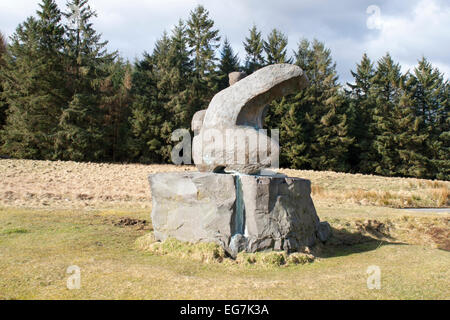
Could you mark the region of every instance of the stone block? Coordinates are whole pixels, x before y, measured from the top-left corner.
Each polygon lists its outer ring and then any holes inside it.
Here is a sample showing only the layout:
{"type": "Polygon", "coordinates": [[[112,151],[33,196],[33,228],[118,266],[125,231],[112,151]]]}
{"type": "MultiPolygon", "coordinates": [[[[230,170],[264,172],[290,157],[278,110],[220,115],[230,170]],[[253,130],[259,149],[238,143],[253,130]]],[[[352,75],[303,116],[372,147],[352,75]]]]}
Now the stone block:
{"type": "Polygon", "coordinates": [[[253,252],[273,249],[277,250],[296,251],[305,246],[311,246],[316,242],[318,229],[320,222],[310,195],[311,191],[311,184],[309,180],[276,176],[261,176],[241,175],[245,206],[245,222],[246,228],[245,235],[247,239],[247,252],[253,252]]]}
{"type": "Polygon", "coordinates": [[[150,175],[149,179],[151,187],[153,208],[151,216],[156,240],[162,241],[169,237],[175,238],[182,241],[195,242],[217,242],[225,247],[229,245],[235,201],[235,188],[233,176],[207,173],[193,172],[195,173],[162,173],[150,175]]]}
{"type": "Polygon", "coordinates": [[[326,226],[321,224],[310,196],[311,184],[309,180],[288,177],[281,175],[271,176],[190,172],[184,173],[160,173],[149,176],[153,202],[152,220],[156,239],[163,241],[169,237],[188,242],[214,242],[220,244],[233,256],[242,251],[252,252],[274,250],[296,251],[306,246],[312,246],[318,239],[324,242],[329,235],[326,226]]]}

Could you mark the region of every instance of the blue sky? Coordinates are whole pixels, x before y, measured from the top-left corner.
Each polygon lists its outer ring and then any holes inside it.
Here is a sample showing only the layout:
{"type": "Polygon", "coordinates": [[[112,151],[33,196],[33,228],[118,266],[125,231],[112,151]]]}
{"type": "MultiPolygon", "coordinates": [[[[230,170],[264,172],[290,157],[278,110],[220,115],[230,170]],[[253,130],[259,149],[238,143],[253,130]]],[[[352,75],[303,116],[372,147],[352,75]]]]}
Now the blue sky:
{"type": "MultiPolygon", "coordinates": [[[[109,48],[120,52],[125,57],[132,61],[140,57],[144,51],[152,51],[155,42],[165,30],[170,31],[180,18],[187,19],[190,11],[198,4],[203,4],[208,10],[223,38],[227,37],[242,60],[246,56],[242,44],[249,30],[254,23],[266,36],[273,28],[278,28],[288,36],[290,54],[302,38],[317,39],[324,42],[331,50],[341,82],[351,81],[350,71],[366,52],[372,60],[376,60],[389,51],[395,60],[403,66],[403,71],[413,68],[423,54],[449,78],[450,72],[450,2],[446,0],[376,0],[343,1],[321,0],[280,0],[276,1],[260,0],[125,0],[90,0],[91,5],[98,13],[98,18],[94,21],[96,29],[103,34],[103,39],[109,40],[109,48]]],[[[37,10],[39,1],[35,0],[0,0],[0,30],[10,37],[17,25],[37,10]]],[[[65,8],[66,0],[57,0],[61,8],[65,8]]]]}

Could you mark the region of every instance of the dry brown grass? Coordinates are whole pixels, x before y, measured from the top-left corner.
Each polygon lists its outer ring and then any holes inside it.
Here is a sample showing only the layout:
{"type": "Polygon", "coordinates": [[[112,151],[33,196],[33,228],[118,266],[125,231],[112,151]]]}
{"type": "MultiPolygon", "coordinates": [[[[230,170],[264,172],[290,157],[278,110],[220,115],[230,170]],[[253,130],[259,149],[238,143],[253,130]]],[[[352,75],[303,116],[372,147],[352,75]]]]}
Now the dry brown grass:
{"type": "Polygon", "coordinates": [[[437,201],[438,206],[447,206],[449,203],[449,191],[448,187],[444,186],[442,187],[438,188],[440,189],[433,190],[433,194],[437,201]]]}
{"type": "Polygon", "coordinates": [[[181,167],[165,165],[152,165],[104,164],[51,161],[5,160],[0,160],[0,206],[46,208],[151,208],[151,195],[147,178],[149,174],[160,172],[193,170],[193,167],[181,167]]]}
{"type": "Polygon", "coordinates": [[[429,208],[446,207],[450,206],[450,182],[446,181],[437,181],[409,178],[390,178],[371,175],[351,174],[340,173],[324,171],[325,172],[296,170],[288,169],[282,169],[281,172],[289,176],[308,179],[312,181],[312,193],[314,201],[322,205],[342,205],[349,204],[361,206],[383,206],[399,208],[425,207],[429,208]]]}
{"type": "MultiPolygon", "coordinates": [[[[161,172],[197,170],[192,166],[155,165],[121,164],[106,164],[17,160],[0,160],[0,206],[42,208],[108,208],[151,209],[151,194],[147,178],[149,174],[161,172]]],[[[281,172],[289,176],[310,179],[312,183],[312,194],[316,205],[340,207],[347,205],[358,206],[386,206],[398,208],[407,207],[445,207],[450,205],[450,198],[449,194],[450,182],[402,178],[390,178],[368,175],[282,169],[281,172]]]]}
{"type": "Polygon", "coordinates": [[[402,215],[404,216],[380,217],[376,219],[366,219],[350,218],[343,216],[335,218],[330,221],[334,231],[334,235],[331,241],[340,244],[351,245],[375,239],[389,242],[413,245],[420,245],[443,250],[450,251],[450,219],[448,215],[441,217],[430,215],[426,216],[402,215]]]}

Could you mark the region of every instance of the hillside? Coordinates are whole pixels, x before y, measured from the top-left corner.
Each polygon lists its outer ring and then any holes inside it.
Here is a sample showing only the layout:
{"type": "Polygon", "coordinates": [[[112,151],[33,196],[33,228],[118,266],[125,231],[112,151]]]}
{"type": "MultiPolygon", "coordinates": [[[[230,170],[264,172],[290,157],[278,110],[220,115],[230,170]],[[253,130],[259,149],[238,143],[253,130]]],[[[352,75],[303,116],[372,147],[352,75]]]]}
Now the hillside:
{"type": "MultiPolygon", "coordinates": [[[[197,170],[192,166],[117,164],[106,164],[20,160],[0,160],[0,205],[16,207],[49,208],[136,208],[147,209],[151,208],[151,195],[147,177],[150,173],[197,170]]],[[[317,207],[349,207],[354,208],[370,206],[377,206],[398,208],[419,207],[448,207],[450,203],[450,182],[425,180],[406,178],[390,178],[368,175],[328,172],[306,171],[283,169],[281,172],[289,176],[310,179],[312,183],[313,198],[317,207]]]]}

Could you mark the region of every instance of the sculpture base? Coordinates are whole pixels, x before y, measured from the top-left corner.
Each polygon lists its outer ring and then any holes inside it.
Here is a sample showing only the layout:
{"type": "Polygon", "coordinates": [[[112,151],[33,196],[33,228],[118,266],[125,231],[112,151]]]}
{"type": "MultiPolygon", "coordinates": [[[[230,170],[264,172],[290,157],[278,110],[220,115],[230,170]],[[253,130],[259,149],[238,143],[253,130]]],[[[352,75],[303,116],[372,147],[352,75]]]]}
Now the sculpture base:
{"type": "Polygon", "coordinates": [[[222,245],[227,252],[234,256],[241,251],[253,252],[271,250],[299,251],[306,246],[312,246],[318,241],[326,241],[330,234],[329,223],[320,223],[311,196],[311,184],[309,180],[285,177],[281,175],[271,176],[262,176],[191,172],[185,173],[162,173],[149,176],[153,200],[152,221],[156,239],[162,241],[170,237],[189,242],[214,242],[222,245]]]}

